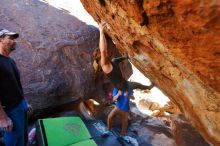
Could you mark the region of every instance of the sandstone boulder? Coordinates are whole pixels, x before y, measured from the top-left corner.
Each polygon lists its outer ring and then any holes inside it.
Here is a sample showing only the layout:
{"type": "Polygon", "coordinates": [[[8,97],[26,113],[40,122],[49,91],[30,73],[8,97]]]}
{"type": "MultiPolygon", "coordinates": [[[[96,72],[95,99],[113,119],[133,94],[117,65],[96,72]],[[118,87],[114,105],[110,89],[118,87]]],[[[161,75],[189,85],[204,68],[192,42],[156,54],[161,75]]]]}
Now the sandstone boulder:
{"type": "MultiPolygon", "coordinates": [[[[27,1],[25,0],[0,0],[0,28],[4,28],[18,32],[21,35],[17,41],[17,47],[16,51],[12,53],[12,58],[14,58],[21,72],[21,78],[26,98],[35,110],[35,114],[44,114],[47,112],[52,112],[65,106],[72,108],[75,106],[75,100],[98,96],[101,97],[106,95],[107,93],[103,92],[103,88],[112,88],[109,80],[103,81],[104,76],[103,73],[96,73],[92,65],[95,58],[93,55],[95,51],[98,50],[99,34],[98,29],[93,26],[87,25],[83,22],[82,22],[65,10],[56,8],[46,3],[34,0],[27,1]]],[[[108,39],[112,57],[120,56],[120,54],[111,40],[108,39]]],[[[126,62],[122,66],[126,77],[130,76],[132,72],[130,62],[126,62]]]]}
{"type": "Polygon", "coordinates": [[[18,45],[16,51],[12,54],[12,58],[14,58],[21,72],[21,78],[25,94],[25,96],[35,109],[42,109],[71,102],[93,93],[95,88],[94,84],[95,76],[91,63],[92,61],[92,52],[97,47],[99,35],[97,28],[87,25],[64,11],[55,8],[43,2],[32,0],[29,1],[23,0],[18,1],[14,0],[2,0],[0,3],[1,10],[0,15],[1,20],[0,27],[9,29],[18,32],[20,36],[17,43],[18,45]]]}
{"type": "Polygon", "coordinates": [[[220,21],[220,2],[216,0],[215,1],[191,0],[186,1],[156,0],[146,1],[124,0],[120,1],[110,0],[81,0],[85,8],[93,17],[98,22],[105,21],[108,25],[106,32],[113,40],[118,48],[123,52],[127,52],[131,57],[131,62],[145,75],[152,81],[167,95],[171,98],[173,102],[179,106],[186,116],[202,135],[207,140],[214,145],[220,145],[220,69],[220,21]]]}
{"type": "Polygon", "coordinates": [[[194,129],[191,125],[185,118],[183,115],[173,115],[171,119],[172,119],[172,130],[175,141],[178,146],[210,146],[202,137],[198,132],[198,131],[194,129]]]}

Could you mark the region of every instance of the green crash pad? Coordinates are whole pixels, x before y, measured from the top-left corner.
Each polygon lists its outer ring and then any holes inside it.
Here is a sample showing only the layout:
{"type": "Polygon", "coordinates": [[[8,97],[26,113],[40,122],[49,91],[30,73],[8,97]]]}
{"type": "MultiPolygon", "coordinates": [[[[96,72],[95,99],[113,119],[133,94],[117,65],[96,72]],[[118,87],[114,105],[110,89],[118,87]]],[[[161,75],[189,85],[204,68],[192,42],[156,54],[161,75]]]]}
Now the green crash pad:
{"type": "Polygon", "coordinates": [[[63,117],[59,118],[56,118],[42,119],[38,121],[40,126],[42,139],[42,145],[45,146],[70,146],[68,145],[75,146],[86,146],[86,144],[89,146],[92,144],[94,144],[90,146],[96,146],[95,142],[92,140],[90,140],[91,136],[85,125],[81,119],[82,118],[76,117],[63,117]]]}

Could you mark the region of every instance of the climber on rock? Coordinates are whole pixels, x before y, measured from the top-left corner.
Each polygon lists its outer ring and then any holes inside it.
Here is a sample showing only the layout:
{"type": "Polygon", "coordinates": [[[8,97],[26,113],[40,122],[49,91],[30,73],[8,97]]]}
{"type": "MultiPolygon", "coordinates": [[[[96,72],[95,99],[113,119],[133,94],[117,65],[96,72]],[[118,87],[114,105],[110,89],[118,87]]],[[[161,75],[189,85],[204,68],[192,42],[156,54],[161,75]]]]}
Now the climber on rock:
{"type": "Polygon", "coordinates": [[[99,47],[101,55],[101,67],[103,71],[107,76],[114,86],[115,87],[120,90],[122,91],[129,90],[137,89],[146,90],[146,89],[150,90],[154,87],[154,83],[149,86],[143,85],[139,83],[135,82],[130,82],[125,80],[122,75],[121,71],[119,67],[119,63],[124,60],[129,58],[127,57],[129,56],[124,57],[114,58],[111,60],[109,59],[107,47],[107,42],[105,37],[104,30],[106,27],[106,23],[100,23],[99,26],[100,34],[99,47]]]}

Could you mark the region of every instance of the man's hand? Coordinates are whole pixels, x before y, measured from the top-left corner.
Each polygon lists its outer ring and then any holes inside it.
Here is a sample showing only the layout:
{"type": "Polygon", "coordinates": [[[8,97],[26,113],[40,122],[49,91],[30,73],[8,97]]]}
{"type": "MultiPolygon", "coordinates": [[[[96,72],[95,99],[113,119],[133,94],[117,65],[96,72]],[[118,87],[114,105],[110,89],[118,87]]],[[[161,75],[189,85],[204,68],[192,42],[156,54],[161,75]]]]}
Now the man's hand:
{"type": "Polygon", "coordinates": [[[0,130],[7,131],[8,132],[12,131],[13,127],[13,123],[11,119],[10,118],[6,116],[7,117],[2,117],[0,120],[0,130]]]}
{"type": "Polygon", "coordinates": [[[104,32],[104,29],[107,28],[107,24],[105,22],[101,22],[99,25],[99,28],[100,32],[104,32]]]}
{"type": "Polygon", "coordinates": [[[27,111],[27,115],[29,116],[33,114],[33,109],[31,105],[29,104],[27,104],[27,108],[28,106],[27,111]]]}

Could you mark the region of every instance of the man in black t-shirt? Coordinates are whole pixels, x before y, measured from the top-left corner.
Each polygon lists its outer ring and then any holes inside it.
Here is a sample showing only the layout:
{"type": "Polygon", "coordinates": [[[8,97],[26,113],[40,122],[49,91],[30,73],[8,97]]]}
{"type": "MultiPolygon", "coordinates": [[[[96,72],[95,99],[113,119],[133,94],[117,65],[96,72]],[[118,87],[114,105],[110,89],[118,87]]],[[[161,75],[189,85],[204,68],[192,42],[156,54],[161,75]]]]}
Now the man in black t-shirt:
{"type": "Polygon", "coordinates": [[[10,53],[15,49],[16,44],[15,39],[19,37],[20,36],[16,33],[5,29],[1,29],[3,30],[0,30],[0,129],[2,133],[3,131],[4,142],[6,146],[26,146],[27,138],[27,111],[26,113],[27,108],[25,106],[24,96],[22,86],[20,80],[20,74],[18,69],[13,59],[9,57],[10,53]]]}
{"type": "Polygon", "coordinates": [[[139,83],[135,82],[129,82],[124,79],[122,75],[121,71],[119,67],[119,63],[124,60],[127,59],[128,59],[128,57],[124,57],[114,58],[111,60],[109,59],[107,47],[107,42],[105,37],[104,30],[106,28],[106,24],[104,23],[100,23],[99,26],[100,34],[100,38],[99,45],[101,56],[101,66],[103,71],[107,76],[114,86],[115,87],[118,89],[123,91],[137,89],[145,90],[146,89],[150,90],[154,87],[154,83],[149,86],[143,85],[139,83]]]}

